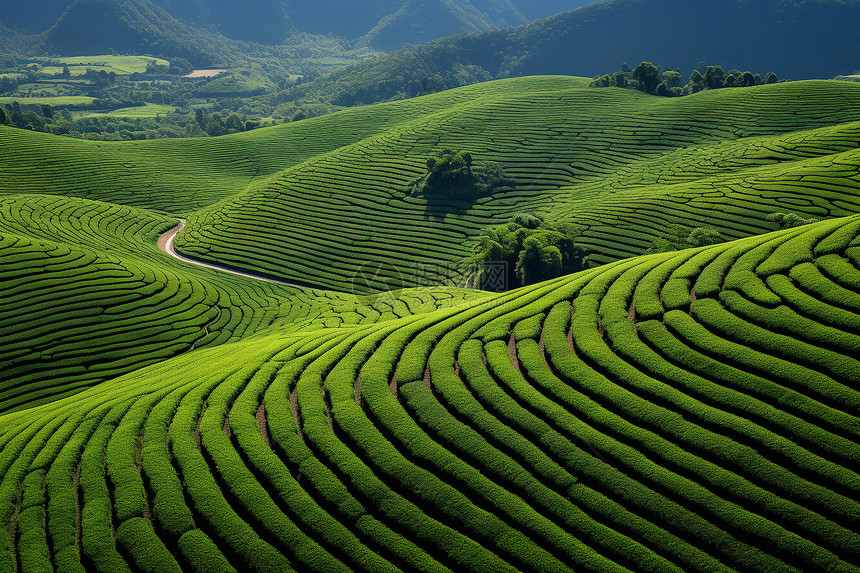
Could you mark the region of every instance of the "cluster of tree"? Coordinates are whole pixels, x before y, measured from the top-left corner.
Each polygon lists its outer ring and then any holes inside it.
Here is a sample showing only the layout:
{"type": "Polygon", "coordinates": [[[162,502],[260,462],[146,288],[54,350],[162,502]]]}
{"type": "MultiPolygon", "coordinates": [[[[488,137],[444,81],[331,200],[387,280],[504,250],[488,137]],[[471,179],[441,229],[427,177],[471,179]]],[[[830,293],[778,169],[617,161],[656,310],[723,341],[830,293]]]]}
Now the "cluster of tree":
{"type": "Polygon", "coordinates": [[[246,131],[254,129],[260,125],[259,121],[250,120],[244,121],[235,113],[229,115],[207,114],[204,109],[200,108],[195,111],[195,121],[203,132],[210,136],[217,136],[246,131]]]}
{"type": "MultiPolygon", "coordinates": [[[[122,140],[138,140],[164,138],[217,136],[247,131],[263,126],[263,122],[258,118],[244,118],[228,111],[215,112],[199,109],[194,112],[175,112],[156,117],[114,117],[106,115],[75,117],[68,108],[54,109],[50,105],[32,106],[22,106],[16,101],[9,106],[0,105],[0,125],[86,139],[115,141],[122,140]]],[[[107,102],[113,106],[128,107],[141,104],[133,102],[107,102]]]]}
{"type": "Polygon", "coordinates": [[[662,253],[691,248],[707,246],[724,242],[729,240],[714,228],[706,227],[691,228],[683,225],[673,225],[668,228],[664,235],[654,239],[646,253],[662,253]]]}
{"type": "Polygon", "coordinates": [[[17,101],[8,108],[0,104],[0,125],[4,125],[37,131],[51,132],[48,125],[67,125],[73,121],[71,114],[67,109],[57,113],[48,105],[43,105],[32,109],[22,108],[17,101]]]}
{"type": "Polygon", "coordinates": [[[819,219],[813,217],[809,218],[803,217],[794,213],[788,213],[776,212],[767,216],[766,219],[769,222],[775,223],[779,229],[787,229],[809,224],[817,222],[819,219]]]}
{"type": "MultiPolygon", "coordinates": [[[[729,240],[716,229],[708,227],[701,227],[693,228],[681,225],[673,225],[666,230],[665,234],[653,240],[647,253],[660,253],[718,244],[729,240]]],[[[767,216],[766,221],[773,223],[780,229],[787,229],[818,222],[817,218],[807,218],[794,213],[775,212],[767,216]]]]}
{"type": "Polygon", "coordinates": [[[19,85],[31,84],[38,81],[38,75],[30,69],[15,75],[11,75],[5,74],[0,77],[0,93],[7,93],[16,91],[19,85]]]}
{"type": "Polygon", "coordinates": [[[113,84],[117,82],[117,74],[114,72],[107,72],[104,70],[95,70],[91,68],[87,68],[82,78],[92,85],[103,86],[113,84]]]}
{"type": "Polygon", "coordinates": [[[474,283],[477,288],[496,291],[507,290],[536,283],[579,271],[585,268],[589,252],[578,241],[584,227],[569,223],[549,224],[539,217],[532,214],[521,214],[514,217],[512,222],[485,230],[479,238],[478,252],[469,260],[476,272],[474,283]]]}
{"type": "Polygon", "coordinates": [[[515,187],[515,181],[506,175],[500,164],[493,162],[474,162],[472,156],[467,152],[456,152],[446,149],[434,157],[429,158],[427,162],[427,173],[410,185],[410,194],[423,196],[429,199],[449,199],[473,202],[480,197],[489,195],[501,189],[515,187]]]}
{"type": "Polygon", "coordinates": [[[679,70],[665,70],[650,62],[643,62],[632,70],[625,62],[619,71],[594,78],[590,85],[594,87],[618,87],[636,90],[655,95],[668,97],[690,95],[704,90],[737,87],[746,87],[779,82],[777,76],[771,72],[763,80],[761,75],[748,71],[744,72],[734,69],[726,73],[721,66],[709,66],[702,62],[697,69],[692,72],[686,85],[681,86],[681,74],[679,70]]]}

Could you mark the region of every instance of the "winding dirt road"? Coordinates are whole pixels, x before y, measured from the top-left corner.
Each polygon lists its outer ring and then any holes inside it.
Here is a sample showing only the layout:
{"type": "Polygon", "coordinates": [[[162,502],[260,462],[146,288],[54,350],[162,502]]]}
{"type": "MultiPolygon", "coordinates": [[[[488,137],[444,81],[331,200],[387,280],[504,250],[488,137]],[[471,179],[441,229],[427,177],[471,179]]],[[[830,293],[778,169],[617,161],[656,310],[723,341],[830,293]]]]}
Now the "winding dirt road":
{"type": "Polygon", "coordinates": [[[310,285],[281,281],[250,273],[235,270],[228,267],[203,262],[181,255],[176,252],[174,245],[174,239],[184,227],[186,222],[183,218],[178,225],[165,233],[160,237],[157,243],[159,249],[174,258],[185,263],[201,267],[207,268],[234,275],[279,285],[297,288],[312,288],[310,285]]]}

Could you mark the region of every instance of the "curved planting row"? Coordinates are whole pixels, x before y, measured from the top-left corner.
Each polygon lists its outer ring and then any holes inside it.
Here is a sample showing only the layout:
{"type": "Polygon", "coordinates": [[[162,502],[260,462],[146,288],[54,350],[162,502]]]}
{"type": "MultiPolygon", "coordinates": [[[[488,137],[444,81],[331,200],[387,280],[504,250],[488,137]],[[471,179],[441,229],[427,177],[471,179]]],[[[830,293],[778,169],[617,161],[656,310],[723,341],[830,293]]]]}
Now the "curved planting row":
{"type": "Polygon", "coordinates": [[[0,412],[57,400],[103,381],[195,349],[223,344],[274,326],[292,330],[376,322],[433,310],[482,295],[475,293],[428,290],[363,300],[344,294],[285,288],[195,268],[174,261],[159,251],[154,244],[159,234],[173,226],[176,221],[150,212],[98,202],[49,196],[19,195],[0,200],[0,364],[0,412]]]}
{"type": "MultiPolygon", "coordinates": [[[[511,90],[508,84],[497,82],[420,99],[354,109],[303,121],[224,137],[117,142],[97,142],[55,136],[0,126],[0,193],[46,193],[105,201],[181,215],[210,205],[240,192],[253,181],[385,131],[399,124],[411,122],[416,115],[431,114],[472,99],[477,95],[494,98],[511,90]]],[[[528,79],[520,80],[518,89],[525,90],[551,85],[555,90],[587,85],[587,80],[566,77],[540,81],[528,79]]]]}
{"type": "MultiPolygon", "coordinates": [[[[369,290],[463,281],[463,271],[456,263],[471,253],[471,239],[485,227],[507,221],[517,211],[543,212],[549,220],[570,221],[586,226],[581,242],[593,253],[592,263],[603,263],[640,254],[671,225],[714,226],[728,238],[738,238],[776,229],[766,216],[779,211],[799,212],[807,217],[845,216],[859,211],[857,170],[860,162],[859,88],[843,82],[796,82],[743,90],[714,90],[686,98],[658,98],[633,91],[573,88],[553,77],[503,82],[511,91],[476,94],[477,86],[463,89],[475,97],[405,122],[327,154],[320,155],[257,184],[232,199],[188,216],[189,226],[177,237],[177,248],[188,255],[270,275],[342,290],[351,289],[366,267],[382,267],[369,290]],[[469,203],[408,196],[409,184],[424,173],[427,158],[446,148],[471,152],[476,161],[498,161],[517,182],[517,189],[469,203]]],[[[425,98],[397,105],[415,105],[418,112],[425,98]]],[[[373,114],[388,108],[372,105],[373,114]]],[[[321,130],[317,137],[329,137],[329,131],[321,130]]]]}
{"type": "Polygon", "coordinates": [[[194,352],[138,371],[65,400],[0,417],[0,526],[0,571],[128,571],[858,571],[860,561],[860,217],[850,217],[706,248],[632,259],[458,307],[372,324],[288,334],[273,330],[252,340],[194,352]]]}

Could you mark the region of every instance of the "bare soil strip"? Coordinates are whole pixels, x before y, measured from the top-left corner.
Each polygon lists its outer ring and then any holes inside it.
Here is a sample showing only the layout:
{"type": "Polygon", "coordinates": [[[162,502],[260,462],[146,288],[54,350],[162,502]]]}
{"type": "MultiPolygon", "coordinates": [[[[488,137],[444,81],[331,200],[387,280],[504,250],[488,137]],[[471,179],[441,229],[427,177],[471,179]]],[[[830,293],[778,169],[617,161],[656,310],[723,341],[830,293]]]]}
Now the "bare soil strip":
{"type": "Polygon", "coordinates": [[[257,411],[256,416],[260,432],[266,444],[270,446],[270,439],[268,433],[267,424],[265,403],[261,403],[257,411]]]}
{"type": "Polygon", "coordinates": [[[516,341],[515,336],[512,330],[507,347],[509,356],[512,363],[518,372],[521,372],[521,370],[517,354],[516,345],[516,341]]]}

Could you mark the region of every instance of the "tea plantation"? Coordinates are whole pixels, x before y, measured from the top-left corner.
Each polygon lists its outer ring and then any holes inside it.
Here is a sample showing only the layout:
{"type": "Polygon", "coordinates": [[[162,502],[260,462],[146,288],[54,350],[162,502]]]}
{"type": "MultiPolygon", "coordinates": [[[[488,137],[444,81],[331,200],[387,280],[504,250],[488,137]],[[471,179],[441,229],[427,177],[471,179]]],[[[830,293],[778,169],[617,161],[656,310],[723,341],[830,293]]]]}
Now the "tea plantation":
{"type": "MultiPolygon", "coordinates": [[[[710,247],[631,259],[458,307],[369,324],[286,332],[279,331],[190,353],[137,370],[74,396],[0,417],[0,516],[8,534],[0,537],[3,571],[510,571],[628,570],[857,571],[860,564],[860,423],[860,217],[854,216],[710,247]]],[[[34,241],[20,252],[42,257],[48,243],[34,241]]]]}
{"type": "Polygon", "coordinates": [[[729,238],[739,238],[776,229],[765,220],[769,214],[788,210],[809,217],[834,217],[860,212],[858,171],[860,160],[860,86],[845,82],[797,82],[739,90],[716,90],[685,98],[657,98],[622,90],[582,89],[576,81],[562,77],[497,82],[454,91],[473,96],[433,114],[421,110],[425,98],[380,107],[416,106],[416,119],[286,170],[232,198],[190,215],[188,230],[178,237],[177,248],[191,255],[294,280],[311,275],[318,285],[344,291],[358,268],[383,259],[392,270],[373,286],[378,289],[418,284],[433,285],[448,280],[463,284],[452,265],[472,250],[468,240],[485,227],[505,221],[517,212],[535,211],[552,220],[570,219],[586,227],[582,241],[593,253],[591,263],[604,263],[643,253],[668,225],[679,224],[696,227],[705,222],[729,238]],[[497,161],[518,184],[515,191],[497,193],[474,203],[408,196],[409,184],[422,173],[427,158],[444,148],[469,151],[476,161],[497,161]],[[502,93],[481,93],[505,86],[502,93]]]}
{"type": "Polygon", "coordinates": [[[589,89],[581,78],[537,77],[498,81],[221,138],[110,143],[73,140],[0,127],[0,539],[0,573],[325,572],[669,571],[860,572],[860,83],[817,81],[710,91],[672,100],[614,88],[589,89]],[[590,269],[502,294],[463,289],[469,270],[461,265],[481,231],[526,212],[581,226],[590,269]],[[517,185],[471,201],[409,194],[432,158],[445,150],[470,153],[476,162],[498,162],[517,185]],[[674,226],[715,228],[728,242],[666,253],[641,254],[674,226]],[[777,211],[815,222],[777,231],[777,211]],[[174,243],[184,262],[163,252],[180,219],[187,221],[174,243]]]}
{"type": "Polygon", "coordinates": [[[187,266],[165,256],[155,245],[160,234],[175,225],[174,219],[143,210],[82,199],[33,195],[13,195],[0,199],[0,363],[0,411],[46,402],[147,365],[193,350],[238,340],[277,324],[292,329],[367,323],[410,315],[482,296],[478,293],[454,289],[398,292],[396,296],[360,300],[348,294],[285,287],[187,266]]]}

